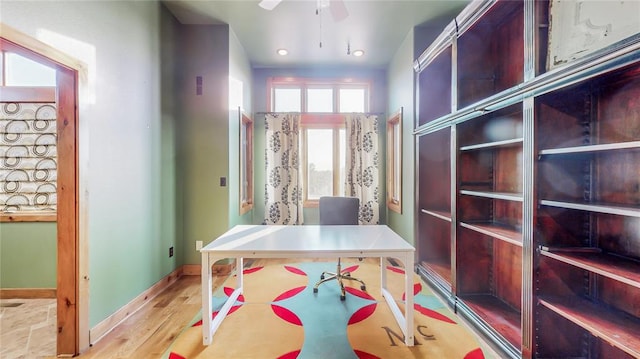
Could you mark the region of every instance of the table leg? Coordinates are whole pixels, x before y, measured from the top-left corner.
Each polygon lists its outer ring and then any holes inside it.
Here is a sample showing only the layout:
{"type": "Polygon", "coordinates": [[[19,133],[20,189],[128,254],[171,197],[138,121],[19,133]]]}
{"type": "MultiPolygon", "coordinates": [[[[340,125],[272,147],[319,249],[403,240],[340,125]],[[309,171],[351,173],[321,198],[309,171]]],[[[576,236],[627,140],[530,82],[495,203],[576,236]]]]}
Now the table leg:
{"type": "Polygon", "coordinates": [[[204,252],[202,253],[201,268],[201,280],[202,302],[202,325],[203,345],[209,345],[212,340],[211,330],[212,314],[212,275],[210,258],[208,253],[204,252]]]}
{"type": "Polygon", "coordinates": [[[212,263],[215,263],[215,258],[207,257],[206,261],[209,268],[207,276],[204,271],[205,259],[203,255],[203,270],[202,274],[203,278],[203,301],[202,305],[203,319],[203,345],[208,345],[212,343],[213,336],[222,323],[230,310],[237,300],[239,296],[243,291],[243,258],[236,258],[237,268],[236,266],[237,287],[229,296],[214,318],[212,318],[212,295],[211,286],[212,282],[211,277],[211,272],[210,268],[212,263]],[[208,286],[205,288],[205,277],[208,277],[208,286]],[[207,293],[205,295],[205,289],[207,293]]]}
{"type": "Polygon", "coordinates": [[[405,268],[405,291],[406,295],[405,306],[405,313],[403,314],[399,307],[386,285],[386,267],[382,261],[381,263],[381,286],[382,294],[399,326],[405,336],[405,344],[408,346],[414,346],[413,313],[413,275],[412,271],[413,265],[413,256],[409,257],[404,255],[397,258],[404,262],[405,268]]]}
{"type": "Polygon", "coordinates": [[[411,253],[406,254],[404,259],[405,271],[405,311],[405,322],[406,326],[405,335],[405,344],[408,346],[414,346],[414,305],[413,282],[414,274],[413,276],[414,264],[414,255],[412,251],[411,253]]]}

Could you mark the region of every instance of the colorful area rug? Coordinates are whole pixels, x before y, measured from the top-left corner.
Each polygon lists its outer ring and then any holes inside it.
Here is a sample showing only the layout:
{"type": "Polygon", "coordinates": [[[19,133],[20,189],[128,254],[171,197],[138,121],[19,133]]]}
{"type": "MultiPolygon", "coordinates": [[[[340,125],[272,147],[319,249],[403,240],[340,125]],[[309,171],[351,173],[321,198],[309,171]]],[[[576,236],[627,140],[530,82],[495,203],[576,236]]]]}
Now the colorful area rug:
{"type": "MultiPolygon", "coordinates": [[[[163,355],[163,359],[194,358],[272,358],[276,359],[315,358],[444,358],[479,359],[487,357],[475,336],[463,325],[457,323],[457,318],[426,286],[414,273],[415,347],[404,346],[404,337],[380,291],[380,266],[364,262],[343,263],[345,272],[351,272],[353,276],[365,280],[367,291],[362,291],[358,282],[347,283],[346,301],[339,300],[339,286],[335,280],[321,285],[317,294],[312,289],[323,270],[335,270],[334,264],[329,262],[304,262],[287,265],[272,265],[244,269],[244,291],[214,336],[211,346],[203,346],[201,313],[185,328],[163,355]]],[[[388,266],[386,270],[389,289],[404,312],[403,268],[388,266]]],[[[235,285],[235,277],[230,277],[214,295],[213,302],[214,311],[221,307],[235,285]]]]}

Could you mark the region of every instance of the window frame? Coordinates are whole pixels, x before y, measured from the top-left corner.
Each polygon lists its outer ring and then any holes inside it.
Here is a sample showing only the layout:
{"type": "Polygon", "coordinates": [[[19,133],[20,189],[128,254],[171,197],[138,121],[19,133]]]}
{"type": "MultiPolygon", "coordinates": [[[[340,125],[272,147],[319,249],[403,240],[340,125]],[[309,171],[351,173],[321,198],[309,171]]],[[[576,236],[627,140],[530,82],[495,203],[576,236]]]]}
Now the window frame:
{"type": "Polygon", "coordinates": [[[344,195],[339,193],[340,189],[340,143],[340,130],[346,130],[345,117],[349,112],[340,112],[340,89],[364,89],[364,114],[369,111],[371,91],[371,81],[349,78],[328,78],[324,79],[287,77],[272,77],[267,79],[267,99],[268,111],[275,111],[275,90],[281,88],[299,88],[301,92],[301,122],[300,127],[301,131],[300,140],[301,161],[303,190],[303,207],[318,207],[318,199],[308,199],[308,160],[307,129],[333,129],[333,157],[332,161],[333,175],[333,195],[344,195]],[[332,89],[333,95],[333,112],[308,112],[308,89],[328,89],[332,89]]]}
{"type": "Polygon", "coordinates": [[[386,200],[388,209],[402,215],[402,128],[403,108],[402,107],[387,119],[387,131],[386,135],[387,143],[386,148],[387,156],[386,163],[387,173],[386,177],[387,187],[386,191],[387,193],[386,200]]]}
{"type": "MultiPolygon", "coordinates": [[[[369,112],[371,92],[371,82],[364,80],[351,78],[335,79],[330,78],[326,79],[296,78],[297,77],[272,77],[267,80],[267,97],[268,111],[277,111],[275,108],[275,89],[280,88],[299,88],[301,91],[301,113],[308,113],[308,103],[307,90],[312,89],[331,88],[333,91],[333,111],[329,113],[338,114],[345,114],[350,112],[339,112],[340,106],[340,89],[362,89],[365,91],[364,98],[364,113],[369,112]]],[[[328,112],[313,112],[315,114],[328,112]]]]}
{"type": "MultiPolygon", "coordinates": [[[[17,55],[38,63],[42,64],[41,57],[27,53],[3,50],[0,53],[0,102],[31,103],[52,103],[56,104],[56,111],[58,111],[56,94],[57,86],[21,86],[7,85],[6,82],[8,76],[6,64],[6,57],[8,53],[17,55]]],[[[0,222],[57,222],[58,203],[56,203],[56,210],[16,211],[6,211],[0,210],[0,222]]],[[[55,68],[56,74],[59,69],[55,68]]],[[[56,181],[56,186],[58,185],[58,181],[56,181]]]]}
{"type": "Polygon", "coordinates": [[[308,136],[307,129],[327,129],[332,130],[332,147],[333,151],[332,162],[332,173],[333,187],[332,195],[337,196],[342,194],[339,193],[340,187],[340,142],[340,130],[347,129],[344,120],[344,115],[340,114],[303,114],[301,120],[301,142],[300,146],[301,150],[301,159],[303,187],[303,207],[318,207],[319,203],[319,199],[309,199],[308,192],[309,188],[308,183],[308,136]]]}
{"type": "Polygon", "coordinates": [[[254,195],[253,158],[254,122],[247,114],[239,110],[240,115],[239,152],[239,183],[239,211],[240,215],[244,215],[252,209],[254,204],[254,195]]]}

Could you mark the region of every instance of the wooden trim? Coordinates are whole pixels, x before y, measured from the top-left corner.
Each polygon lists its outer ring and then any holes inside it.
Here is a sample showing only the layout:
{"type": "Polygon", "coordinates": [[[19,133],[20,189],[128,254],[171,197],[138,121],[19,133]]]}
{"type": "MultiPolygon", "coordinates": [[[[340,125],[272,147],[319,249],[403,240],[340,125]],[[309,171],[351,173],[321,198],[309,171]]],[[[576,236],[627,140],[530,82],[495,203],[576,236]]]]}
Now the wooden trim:
{"type": "Polygon", "coordinates": [[[345,118],[346,114],[328,113],[302,113],[300,123],[302,126],[309,127],[309,125],[316,125],[314,124],[325,126],[338,126],[345,127],[345,118]]]}
{"type": "Polygon", "coordinates": [[[89,338],[91,346],[101,339],[119,325],[123,321],[128,318],[158,295],[165,290],[171,285],[176,282],[179,277],[182,276],[182,266],[169,274],[144,291],[114,313],[90,329],[89,338]]]}
{"type": "Polygon", "coordinates": [[[32,212],[34,213],[26,212],[5,213],[0,213],[0,222],[53,222],[57,221],[57,214],[54,212],[32,212]]]}
{"type": "Polygon", "coordinates": [[[57,341],[57,356],[74,356],[89,346],[88,274],[89,266],[88,258],[87,199],[89,191],[86,185],[86,175],[83,181],[84,188],[79,192],[79,172],[87,166],[88,153],[83,154],[83,167],[80,169],[78,144],[79,132],[78,96],[79,82],[86,87],[88,79],[88,67],[82,62],[31,36],[20,32],[0,22],[0,49],[11,51],[57,68],[57,99],[63,102],[58,104],[58,128],[65,128],[62,138],[58,137],[59,144],[58,161],[58,188],[64,195],[58,195],[58,216],[58,239],[57,296],[58,306],[57,327],[59,327],[57,341]],[[82,281],[78,280],[80,272],[85,274],[82,281]]]}
{"type": "MultiPolygon", "coordinates": [[[[246,157],[245,161],[240,160],[240,174],[244,172],[248,182],[246,195],[244,192],[245,184],[240,182],[240,196],[239,200],[240,204],[239,215],[243,215],[248,212],[253,208],[254,200],[254,189],[253,160],[254,138],[254,122],[248,115],[240,111],[240,154],[246,151],[246,157]],[[246,125],[246,149],[242,141],[242,133],[246,125]]],[[[242,181],[243,177],[241,174],[241,180],[242,181]]]]}
{"type": "Polygon", "coordinates": [[[17,53],[34,61],[56,66],[63,66],[69,69],[73,69],[86,74],[86,68],[85,64],[54,48],[49,45],[37,40],[31,36],[23,33],[0,22],[0,33],[2,39],[7,40],[2,45],[3,50],[17,53]]]}
{"type": "Polygon", "coordinates": [[[52,299],[56,298],[56,288],[2,288],[0,291],[0,299],[52,299]]]}
{"type": "MultiPolygon", "coordinates": [[[[235,262],[225,264],[214,264],[212,267],[212,276],[225,276],[230,275],[233,271],[235,267],[235,262]]],[[[196,277],[201,275],[201,264],[189,264],[187,265],[183,265],[182,270],[182,275],[189,276],[195,275],[196,277]]]]}
{"type": "Polygon", "coordinates": [[[78,200],[77,151],[77,130],[76,97],[68,94],[74,94],[76,87],[76,74],[72,71],[57,71],[58,100],[57,130],[58,174],[57,186],[58,192],[58,203],[57,207],[58,215],[57,227],[58,235],[58,278],[57,282],[58,296],[57,315],[58,325],[57,354],[75,354],[79,353],[78,334],[78,319],[77,315],[79,274],[78,261],[78,216],[76,204],[78,200]]]}
{"type": "Polygon", "coordinates": [[[186,276],[199,275],[201,275],[201,265],[197,264],[188,264],[182,266],[182,274],[186,276]]]}
{"type": "Polygon", "coordinates": [[[37,87],[15,86],[0,86],[0,102],[14,102],[37,103],[55,103],[56,87],[37,87]]]}
{"type": "Polygon", "coordinates": [[[387,169],[386,180],[386,187],[387,196],[386,200],[388,209],[397,213],[402,214],[402,152],[403,148],[402,141],[402,134],[403,128],[402,124],[403,108],[402,108],[390,116],[387,120],[387,133],[386,150],[387,158],[386,165],[387,169]],[[399,185],[398,199],[393,198],[395,184],[399,185]],[[396,178],[395,174],[396,162],[396,157],[399,153],[398,166],[400,170],[396,178]],[[397,143],[394,136],[395,132],[393,128],[397,128],[399,132],[399,137],[397,143]]]}
{"type": "MultiPolygon", "coordinates": [[[[90,330],[90,344],[93,345],[118,326],[122,322],[128,318],[162,292],[166,290],[182,276],[201,275],[201,264],[187,264],[178,268],[157,282],[114,313],[99,323],[90,330]]],[[[215,264],[212,268],[212,274],[215,276],[226,276],[231,274],[235,266],[235,261],[228,264],[215,264]]]]}

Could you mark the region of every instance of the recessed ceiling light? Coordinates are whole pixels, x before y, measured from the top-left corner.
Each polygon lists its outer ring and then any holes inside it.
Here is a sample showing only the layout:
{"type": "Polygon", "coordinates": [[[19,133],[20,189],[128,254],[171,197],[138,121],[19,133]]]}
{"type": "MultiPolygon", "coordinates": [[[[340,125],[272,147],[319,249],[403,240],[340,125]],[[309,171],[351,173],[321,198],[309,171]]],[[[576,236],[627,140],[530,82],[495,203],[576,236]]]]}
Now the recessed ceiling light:
{"type": "Polygon", "coordinates": [[[288,54],[288,50],[287,50],[283,48],[277,50],[277,54],[281,56],[284,56],[288,54]]]}
{"type": "Polygon", "coordinates": [[[354,51],[353,52],[353,56],[359,57],[364,55],[364,51],[362,50],[356,50],[354,51]]]}

